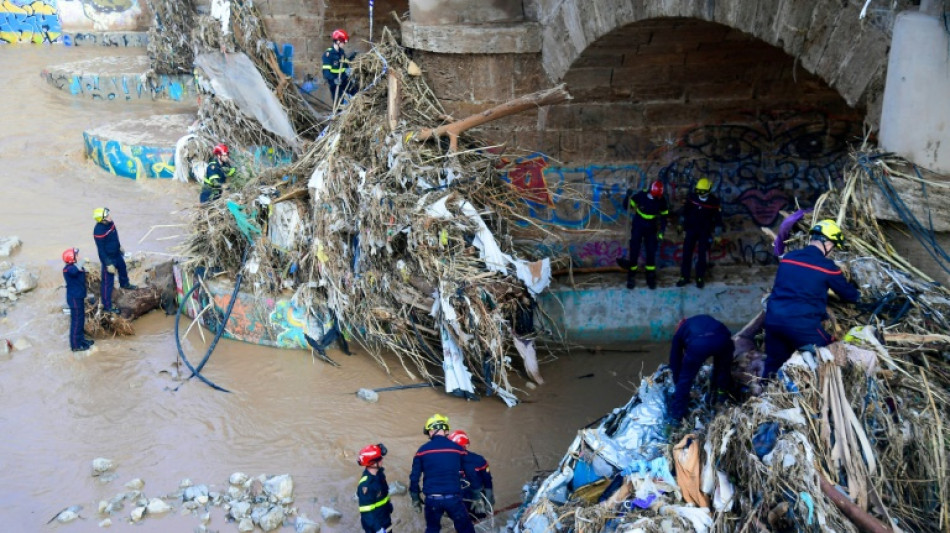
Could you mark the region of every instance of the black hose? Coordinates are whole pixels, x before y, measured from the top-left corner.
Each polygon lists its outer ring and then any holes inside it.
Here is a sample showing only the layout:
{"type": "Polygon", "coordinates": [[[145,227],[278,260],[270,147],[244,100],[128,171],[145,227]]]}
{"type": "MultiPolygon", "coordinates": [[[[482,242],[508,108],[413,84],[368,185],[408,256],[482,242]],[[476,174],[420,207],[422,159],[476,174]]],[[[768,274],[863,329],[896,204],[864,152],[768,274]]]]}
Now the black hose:
{"type": "MultiPolygon", "coordinates": [[[[231,392],[219,386],[209,380],[199,373],[199,372],[189,361],[185,355],[181,344],[181,340],[179,334],[179,325],[182,312],[189,298],[200,285],[195,284],[184,296],[180,305],[176,313],[175,325],[174,329],[177,349],[179,357],[183,360],[186,366],[192,371],[192,375],[188,379],[196,376],[202,381],[216,390],[224,392],[231,392]]],[[[213,343],[204,359],[206,360],[214,347],[213,343]]],[[[181,385],[172,390],[177,391],[181,385]]],[[[222,332],[224,327],[220,327],[222,332]]]]}

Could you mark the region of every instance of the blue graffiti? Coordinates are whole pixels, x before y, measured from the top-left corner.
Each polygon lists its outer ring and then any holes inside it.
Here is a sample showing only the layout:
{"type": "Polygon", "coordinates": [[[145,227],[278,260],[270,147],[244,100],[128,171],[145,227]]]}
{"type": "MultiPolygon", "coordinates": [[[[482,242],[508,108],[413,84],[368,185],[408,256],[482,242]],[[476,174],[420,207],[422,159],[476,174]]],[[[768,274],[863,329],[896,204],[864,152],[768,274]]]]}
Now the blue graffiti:
{"type": "MultiPolygon", "coordinates": [[[[155,86],[147,81],[143,81],[141,77],[133,74],[101,77],[94,75],[74,75],[69,78],[68,83],[69,92],[74,95],[86,96],[95,100],[125,100],[129,101],[149,97],[156,99],[166,98],[180,102],[185,96],[193,94],[191,77],[160,75],[155,86]]],[[[65,84],[64,76],[54,71],[46,72],[48,82],[58,88],[63,88],[65,84]]]]}
{"type": "Polygon", "coordinates": [[[48,42],[56,42],[61,31],[61,25],[55,11],[55,2],[46,3],[33,0],[12,0],[12,7],[21,11],[0,11],[0,42],[16,43],[21,42],[31,42],[35,43],[48,42]]]}
{"type": "Polygon", "coordinates": [[[116,175],[130,179],[151,178],[172,178],[174,174],[174,148],[168,148],[124,145],[115,140],[105,141],[84,132],[85,155],[104,170],[116,175]]]}

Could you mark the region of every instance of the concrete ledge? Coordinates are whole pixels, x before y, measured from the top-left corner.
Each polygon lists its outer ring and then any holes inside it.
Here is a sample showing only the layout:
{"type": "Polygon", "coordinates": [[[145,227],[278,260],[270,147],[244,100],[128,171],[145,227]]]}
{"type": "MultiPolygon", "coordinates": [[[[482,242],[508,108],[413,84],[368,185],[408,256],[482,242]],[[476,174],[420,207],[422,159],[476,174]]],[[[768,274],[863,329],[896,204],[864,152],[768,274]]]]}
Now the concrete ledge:
{"type": "Polygon", "coordinates": [[[189,125],[195,120],[195,115],[187,114],[178,115],[157,115],[144,119],[130,119],[83,132],[85,156],[107,172],[118,176],[132,179],[155,178],[172,178],[174,174],[176,140],[187,133],[189,125]]]}
{"type": "Polygon", "coordinates": [[[403,45],[408,47],[431,52],[450,54],[525,54],[541,52],[541,33],[540,26],[534,22],[473,25],[422,25],[412,22],[404,22],[401,26],[403,45]]]}
{"type": "Polygon", "coordinates": [[[99,100],[127,101],[149,99],[160,99],[191,103],[198,101],[192,76],[188,75],[159,75],[157,80],[146,80],[144,74],[150,68],[148,56],[103,57],[51,66],[44,69],[41,75],[51,86],[78,97],[99,100]]]}
{"type": "Polygon", "coordinates": [[[148,42],[148,32],[138,32],[128,31],[126,32],[67,32],[62,35],[61,40],[66,46],[93,46],[116,47],[146,47],[148,42]]]}
{"type": "Polygon", "coordinates": [[[771,285],[771,278],[759,283],[735,285],[712,281],[704,289],[688,286],[681,288],[662,286],[654,290],[645,288],[642,275],[638,279],[638,288],[629,290],[622,286],[622,275],[616,276],[618,284],[606,284],[584,288],[554,287],[539,299],[539,304],[561,329],[569,341],[587,344],[610,344],[635,341],[666,341],[671,338],[680,319],[698,314],[710,314],[735,331],[743,326],[762,309],[761,298],[771,285]]]}

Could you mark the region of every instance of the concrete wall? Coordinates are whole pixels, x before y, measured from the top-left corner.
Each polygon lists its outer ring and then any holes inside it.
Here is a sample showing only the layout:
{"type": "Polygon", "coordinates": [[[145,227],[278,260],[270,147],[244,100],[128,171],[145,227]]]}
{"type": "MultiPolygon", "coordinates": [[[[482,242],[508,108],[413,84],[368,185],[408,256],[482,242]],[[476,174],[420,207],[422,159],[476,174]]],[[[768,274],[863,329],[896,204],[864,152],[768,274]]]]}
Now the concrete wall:
{"type": "Polygon", "coordinates": [[[410,0],[410,6],[411,20],[416,23],[426,25],[457,24],[476,24],[502,22],[517,22],[525,19],[522,0],[492,0],[480,2],[474,2],[470,0],[410,0]]]}
{"type": "Polygon", "coordinates": [[[151,24],[151,14],[144,0],[55,0],[58,10],[58,14],[64,33],[95,31],[99,32],[146,31],[151,24]]]}

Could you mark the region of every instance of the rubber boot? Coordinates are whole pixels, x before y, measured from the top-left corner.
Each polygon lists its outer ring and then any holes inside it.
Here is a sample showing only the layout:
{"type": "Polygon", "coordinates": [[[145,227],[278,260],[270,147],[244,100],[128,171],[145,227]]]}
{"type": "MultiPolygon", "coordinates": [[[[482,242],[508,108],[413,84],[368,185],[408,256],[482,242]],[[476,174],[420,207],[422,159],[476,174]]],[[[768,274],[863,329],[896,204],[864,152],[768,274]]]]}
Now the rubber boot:
{"type": "Polygon", "coordinates": [[[629,289],[634,289],[636,286],[635,278],[636,274],[636,270],[628,270],[627,276],[626,287],[629,289]]]}
{"type": "Polygon", "coordinates": [[[680,277],[678,281],[676,283],[676,287],[683,287],[689,284],[690,283],[690,279],[684,277],[680,277]]]}
{"type": "Polygon", "coordinates": [[[656,278],[656,272],[649,269],[646,273],[647,284],[650,289],[655,289],[657,285],[656,278]]]}
{"type": "Polygon", "coordinates": [[[702,278],[697,278],[696,283],[696,287],[700,289],[704,288],[705,284],[704,279],[702,278]]]}

